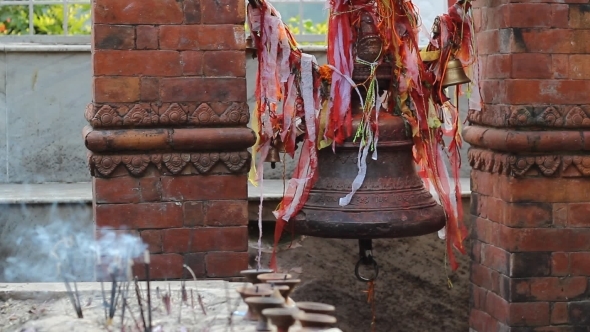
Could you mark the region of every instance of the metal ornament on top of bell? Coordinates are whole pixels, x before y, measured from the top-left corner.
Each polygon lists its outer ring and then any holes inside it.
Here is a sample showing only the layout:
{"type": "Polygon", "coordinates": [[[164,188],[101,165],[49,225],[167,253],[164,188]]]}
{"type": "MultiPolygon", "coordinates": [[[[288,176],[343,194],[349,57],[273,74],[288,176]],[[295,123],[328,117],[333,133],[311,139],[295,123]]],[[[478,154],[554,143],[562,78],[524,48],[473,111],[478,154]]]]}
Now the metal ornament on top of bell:
{"type": "Polygon", "coordinates": [[[448,63],[445,72],[444,76],[441,83],[442,87],[445,88],[451,86],[464,84],[472,82],[471,81],[465,72],[462,64],[460,60],[456,58],[452,58],[448,63]]]}

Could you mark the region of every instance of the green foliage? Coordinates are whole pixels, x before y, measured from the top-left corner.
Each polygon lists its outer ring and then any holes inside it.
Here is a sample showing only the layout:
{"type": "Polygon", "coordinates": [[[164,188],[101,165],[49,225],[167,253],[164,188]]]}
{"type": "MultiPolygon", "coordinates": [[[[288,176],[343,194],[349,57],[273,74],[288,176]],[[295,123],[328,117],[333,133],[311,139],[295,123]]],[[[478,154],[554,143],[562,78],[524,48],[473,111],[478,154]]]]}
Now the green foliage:
{"type": "MultiPolygon", "coordinates": [[[[302,24],[303,28],[303,32],[301,32],[301,28],[300,23],[299,16],[292,17],[285,23],[293,35],[299,35],[305,34],[318,35],[327,35],[328,31],[328,22],[326,21],[322,23],[315,23],[309,19],[303,20],[302,24]]],[[[325,42],[302,42],[298,41],[298,43],[303,44],[308,44],[325,45],[325,42]]],[[[250,34],[248,25],[246,22],[245,26],[246,34],[248,35],[250,34]]]]}
{"type": "MultiPolygon", "coordinates": [[[[33,12],[33,19],[34,33],[41,35],[63,35],[64,31],[63,27],[64,21],[64,5],[35,5],[33,12]]],[[[29,34],[28,6],[0,6],[0,34],[16,35],[29,34]]],[[[73,35],[86,35],[91,33],[91,13],[89,4],[71,4],[67,6],[67,16],[68,34],[73,35]]]]}
{"type": "Polygon", "coordinates": [[[28,33],[29,28],[28,21],[28,10],[26,6],[0,6],[0,33],[5,34],[15,34],[28,33]]]}
{"type": "Polygon", "coordinates": [[[303,32],[301,29],[299,16],[294,16],[289,19],[286,23],[289,28],[293,34],[297,35],[302,34],[309,34],[326,35],[328,31],[328,26],[327,21],[322,23],[315,23],[309,19],[303,20],[302,24],[303,28],[303,32]]]}

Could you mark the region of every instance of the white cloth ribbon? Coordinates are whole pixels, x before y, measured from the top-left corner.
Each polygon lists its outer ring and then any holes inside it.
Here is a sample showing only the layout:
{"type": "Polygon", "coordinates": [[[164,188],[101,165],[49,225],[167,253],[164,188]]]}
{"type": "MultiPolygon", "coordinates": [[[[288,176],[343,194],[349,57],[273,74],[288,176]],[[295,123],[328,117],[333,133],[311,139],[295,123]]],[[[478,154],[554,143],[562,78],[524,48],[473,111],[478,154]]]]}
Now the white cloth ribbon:
{"type": "MultiPolygon", "coordinates": [[[[375,90],[373,94],[373,99],[372,103],[376,109],[376,115],[375,120],[377,124],[377,129],[375,133],[372,132],[370,123],[366,125],[365,134],[367,136],[367,140],[364,145],[359,146],[359,151],[357,163],[358,171],[357,175],[353,181],[351,187],[351,192],[344,197],[339,199],[339,205],[344,206],[349,205],[354,195],[362,185],[366,176],[367,168],[367,157],[370,151],[371,146],[375,147],[371,158],[376,161],[378,157],[377,151],[378,135],[378,125],[379,111],[381,107],[381,99],[378,93],[379,89],[378,82],[376,79],[375,86],[375,90]]],[[[359,96],[362,110],[365,106],[365,102],[356,84],[349,75],[345,75],[333,66],[329,65],[329,67],[336,73],[340,75],[352,86],[359,96]]],[[[379,63],[369,63],[363,62],[363,64],[368,64],[373,70],[379,63]]]]}
{"type": "Polygon", "coordinates": [[[370,147],[373,142],[373,138],[372,134],[369,129],[367,132],[367,141],[365,145],[359,147],[359,153],[357,162],[358,170],[357,175],[353,181],[352,184],[351,192],[344,197],[339,199],[339,206],[345,206],[349,204],[357,190],[361,187],[364,181],[366,175],[367,169],[367,165],[366,161],[369,151],[370,147]]]}
{"type": "MultiPolygon", "coordinates": [[[[299,165],[306,165],[300,174],[302,175],[299,179],[290,179],[289,184],[290,188],[295,188],[293,196],[293,199],[283,215],[282,219],[286,221],[290,220],[301,200],[301,198],[309,180],[312,178],[312,165],[317,165],[316,135],[316,114],[313,81],[313,65],[318,63],[313,55],[303,53],[301,59],[301,96],[304,103],[305,121],[307,133],[306,143],[304,142],[301,155],[299,165]]],[[[277,212],[274,217],[279,217],[277,212]]]]}

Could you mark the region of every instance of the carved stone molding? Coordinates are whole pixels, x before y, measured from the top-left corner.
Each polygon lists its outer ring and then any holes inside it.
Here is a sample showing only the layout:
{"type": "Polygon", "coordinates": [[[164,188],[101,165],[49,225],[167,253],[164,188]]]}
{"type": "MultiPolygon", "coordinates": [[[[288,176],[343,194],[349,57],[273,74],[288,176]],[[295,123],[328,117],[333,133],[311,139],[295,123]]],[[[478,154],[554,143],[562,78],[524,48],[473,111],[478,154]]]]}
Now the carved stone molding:
{"type": "Polygon", "coordinates": [[[470,110],[468,114],[468,121],[473,124],[476,124],[495,127],[520,127],[559,128],[590,128],[590,105],[569,105],[547,106],[536,106],[516,105],[512,106],[504,105],[487,105],[484,110],[480,111],[470,110]]]}
{"type": "Polygon", "coordinates": [[[244,127],[216,128],[131,128],[109,129],[94,129],[87,125],[83,131],[83,135],[86,148],[94,152],[104,153],[118,151],[203,151],[218,151],[247,149],[256,142],[256,135],[250,128],[244,127]]]}
{"type": "Polygon", "coordinates": [[[487,148],[494,151],[500,151],[514,153],[551,153],[568,151],[572,153],[576,153],[580,151],[590,151],[590,131],[581,129],[569,130],[521,130],[513,128],[502,128],[488,127],[477,125],[471,125],[465,127],[462,134],[465,141],[469,143],[472,147],[487,148]]]}
{"type": "Polygon", "coordinates": [[[169,174],[175,175],[180,174],[206,174],[214,172],[217,173],[244,173],[248,171],[251,159],[250,153],[246,151],[238,152],[214,152],[192,153],[164,153],[142,154],[118,155],[89,154],[89,167],[93,176],[110,177],[115,175],[120,176],[121,169],[129,173],[134,176],[142,176],[150,166],[153,166],[153,170],[160,172],[162,175],[169,174]]]}
{"type": "Polygon", "coordinates": [[[149,165],[150,161],[150,157],[147,155],[135,155],[137,156],[129,155],[121,155],[121,160],[130,173],[134,175],[141,175],[146,170],[149,165]]]}
{"type": "Polygon", "coordinates": [[[510,168],[508,162],[508,155],[504,154],[497,153],[487,150],[472,148],[470,148],[468,152],[468,161],[472,169],[479,170],[487,172],[507,175],[510,174],[510,168]]]}
{"type": "Polygon", "coordinates": [[[488,150],[474,148],[470,148],[468,154],[468,161],[471,167],[476,170],[506,175],[516,177],[542,176],[551,177],[590,177],[590,155],[568,155],[546,154],[540,155],[522,154],[513,154],[499,153],[488,150]]]}
{"type": "Polygon", "coordinates": [[[123,103],[103,104],[88,104],[85,113],[86,120],[95,128],[141,127],[166,126],[183,126],[190,125],[207,127],[247,125],[249,121],[249,111],[247,103],[229,102],[212,102],[208,103],[145,103],[127,104],[123,103]]]}

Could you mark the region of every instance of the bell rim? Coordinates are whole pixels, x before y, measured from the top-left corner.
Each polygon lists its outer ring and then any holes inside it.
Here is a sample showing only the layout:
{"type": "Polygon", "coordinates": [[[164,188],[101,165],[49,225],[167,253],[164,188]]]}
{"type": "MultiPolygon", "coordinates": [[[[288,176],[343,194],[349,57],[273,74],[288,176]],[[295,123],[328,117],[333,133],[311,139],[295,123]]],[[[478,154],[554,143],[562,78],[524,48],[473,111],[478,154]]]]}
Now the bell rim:
{"type": "Polygon", "coordinates": [[[383,219],[377,222],[367,222],[371,215],[375,215],[379,212],[371,211],[360,212],[338,211],[330,211],[332,221],[326,220],[329,218],[315,218],[313,212],[304,208],[296,217],[289,221],[287,227],[296,234],[301,235],[324,238],[351,239],[364,239],[397,238],[421,236],[437,232],[445,226],[446,222],[446,216],[443,209],[439,204],[426,208],[414,209],[406,211],[407,220],[399,220],[398,213],[393,213],[381,212],[383,219]],[[364,221],[357,221],[339,222],[333,221],[340,217],[353,214],[362,214],[364,221]]]}

